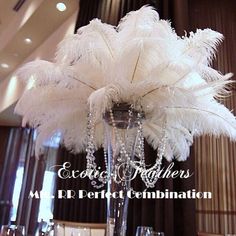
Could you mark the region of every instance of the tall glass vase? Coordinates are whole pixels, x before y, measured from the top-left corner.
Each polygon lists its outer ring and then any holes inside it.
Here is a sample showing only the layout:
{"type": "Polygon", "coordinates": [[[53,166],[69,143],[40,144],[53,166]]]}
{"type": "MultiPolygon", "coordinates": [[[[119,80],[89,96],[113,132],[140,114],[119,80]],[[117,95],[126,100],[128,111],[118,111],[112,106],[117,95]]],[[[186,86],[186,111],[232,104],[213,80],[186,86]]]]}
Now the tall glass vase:
{"type": "Polygon", "coordinates": [[[105,122],[107,154],[107,168],[109,179],[107,186],[107,192],[111,196],[107,198],[107,225],[106,236],[126,236],[127,223],[128,207],[129,199],[127,195],[130,188],[132,172],[133,170],[130,163],[134,158],[137,132],[137,115],[138,113],[131,109],[129,105],[125,104],[120,104],[113,107],[113,109],[106,113],[104,117],[105,122]]]}

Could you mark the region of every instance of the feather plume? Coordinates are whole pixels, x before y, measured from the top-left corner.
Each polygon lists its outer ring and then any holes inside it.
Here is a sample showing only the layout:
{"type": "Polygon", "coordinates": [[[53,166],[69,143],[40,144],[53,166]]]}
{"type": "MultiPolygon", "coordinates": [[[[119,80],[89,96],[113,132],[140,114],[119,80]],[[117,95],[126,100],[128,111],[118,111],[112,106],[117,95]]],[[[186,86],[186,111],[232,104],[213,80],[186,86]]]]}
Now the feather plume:
{"type": "Polygon", "coordinates": [[[51,83],[52,83],[56,84],[65,79],[65,77],[69,77],[66,75],[70,74],[70,73],[67,67],[64,71],[59,65],[54,64],[54,63],[42,60],[36,60],[26,64],[17,71],[16,76],[20,77],[27,84],[29,80],[33,80],[35,84],[35,86],[45,86],[51,83]]]}
{"type": "Polygon", "coordinates": [[[207,65],[214,59],[216,50],[218,45],[222,42],[223,38],[223,36],[221,33],[214,31],[210,29],[200,30],[202,29],[197,29],[196,33],[190,32],[190,36],[185,38],[184,41],[186,44],[185,49],[185,53],[192,57],[192,59],[195,59],[197,63],[205,64],[207,65]]]}
{"type": "Polygon", "coordinates": [[[119,33],[119,39],[124,42],[129,39],[133,38],[134,37],[140,37],[138,36],[144,37],[150,35],[154,28],[156,24],[159,20],[159,16],[155,9],[149,6],[145,6],[136,11],[132,11],[122,18],[118,25],[117,29],[119,33]]]}
{"type": "Polygon", "coordinates": [[[62,41],[59,45],[58,49],[56,53],[56,61],[63,64],[64,63],[68,65],[74,64],[78,61],[83,59],[83,62],[89,63],[93,67],[105,67],[109,65],[111,60],[113,60],[114,54],[115,53],[114,46],[116,40],[115,35],[116,31],[111,25],[101,23],[101,21],[97,19],[91,21],[89,25],[82,28],[78,30],[78,34],[69,36],[62,41]]]}
{"type": "MultiPolygon", "coordinates": [[[[193,137],[204,134],[217,135],[225,135],[236,141],[236,120],[234,114],[215,99],[228,95],[231,73],[224,75],[214,69],[210,65],[216,54],[217,47],[223,38],[222,34],[210,29],[198,30],[183,38],[179,37],[172,28],[169,21],[159,20],[159,15],[152,7],[144,6],[140,10],[129,13],[122,19],[117,27],[106,24],[97,19],[91,21],[89,25],[79,29],[77,33],[65,39],[59,44],[56,54],[56,63],[40,60],[28,63],[18,70],[17,75],[25,82],[34,80],[34,86],[23,94],[16,106],[15,112],[23,116],[23,125],[28,124],[38,129],[36,149],[37,156],[41,152],[44,141],[59,132],[65,146],[76,153],[85,150],[87,140],[86,135],[87,113],[91,111],[95,117],[95,135],[96,149],[102,145],[104,136],[103,119],[104,113],[116,103],[123,103],[134,104],[143,110],[145,117],[143,124],[143,133],[147,141],[154,149],[158,149],[162,140],[164,123],[167,141],[164,156],[169,161],[175,158],[180,161],[186,160],[189,155],[189,148],[193,142],[193,137]]],[[[132,147],[132,139],[127,139],[128,148],[132,147]]]]}

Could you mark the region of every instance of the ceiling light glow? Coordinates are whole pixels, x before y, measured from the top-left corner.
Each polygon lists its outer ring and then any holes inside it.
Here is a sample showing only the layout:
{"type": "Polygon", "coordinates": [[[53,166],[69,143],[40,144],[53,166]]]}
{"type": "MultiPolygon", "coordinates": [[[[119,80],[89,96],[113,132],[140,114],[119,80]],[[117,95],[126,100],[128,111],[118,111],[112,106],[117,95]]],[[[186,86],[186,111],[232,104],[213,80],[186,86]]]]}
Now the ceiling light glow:
{"type": "Polygon", "coordinates": [[[6,69],[9,68],[9,65],[5,63],[1,63],[1,67],[6,69]]]}
{"type": "Polygon", "coordinates": [[[26,44],[31,44],[32,42],[33,41],[29,38],[25,38],[25,40],[24,40],[26,44]]]}
{"type": "Polygon", "coordinates": [[[57,3],[56,6],[57,10],[62,12],[66,10],[67,8],[65,4],[61,2],[57,3]]]}

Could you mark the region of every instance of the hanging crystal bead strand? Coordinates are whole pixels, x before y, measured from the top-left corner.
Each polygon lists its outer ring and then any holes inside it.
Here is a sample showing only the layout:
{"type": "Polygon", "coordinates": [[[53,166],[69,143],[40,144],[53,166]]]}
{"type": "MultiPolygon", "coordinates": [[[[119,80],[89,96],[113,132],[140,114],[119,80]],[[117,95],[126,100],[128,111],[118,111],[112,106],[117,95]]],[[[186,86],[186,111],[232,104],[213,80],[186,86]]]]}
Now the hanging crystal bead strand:
{"type": "MultiPolygon", "coordinates": [[[[104,141],[103,146],[104,156],[105,170],[107,174],[108,172],[108,160],[107,149],[106,148],[107,144],[106,135],[104,135],[104,141]]],[[[107,184],[108,179],[109,180],[107,176],[106,180],[103,180],[105,185],[106,182],[107,184]]]]}
{"type": "MultiPolygon", "coordinates": [[[[96,168],[94,152],[95,152],[94,135],[94,127],[93,116],[91,112],[88,113],[87,126],[87,146],[86,150],[87,154],[86,156],[87,164],[87,171],[90,171],[96,168]]],[[[92,180],[92,176],[90,179],[92,180]]]]}
{"type": "MultiPolygon", "coordinates": [[[[135,147],[135,139],[132,144],[130,144],[129,135],[129,129],[133,127],[131,127],[131,122],[133,118],[133,114],[134,104],[131,104],[129,109],[128,112],[129,116],[128,123],[126,130],[127,130],[126,135],[124,142],[128,141],[127,145],[131,145],[130,149],[129,158],[125,159],[125,164],[126,162],[125,169],[125,173],[126,173],[130,172],[131,164],[132,161],[130,160],[134,158],[131,157],[132,150],[132,147],[135,147]]],[[[132,134],[131,135],[132,137],[132,134]]]]}
{"type": "MultiPolygon", "coordinates": [[[[121,162],[125,159],[129,159],[129,156],[125,148],[125,144],[124,144],[117,128],[116,125],[112,109],[109,110],[110,116],[112,127],[114,131],[116,137],[118,141],[118,143],[120,147],[120,154],[119,163],[123,163],[121,162]]],[[[119,167],[119,164],[115,165],[114,164],[113,171],[113,176],[110,177],[118,184],[122,182],[121,180],[117,180],[119,179],[114,177],[116,177],[116,172],[119,167]]]]}
{"type": "MultiPolygon", "coordinates": [[[[141,174],[141,177],[147,188],[153,188],[158,180],[158,174],[160,171],[165,150],[166,146],[166,120],[162,127],[161,139],[158,146],[159,146],[155,163],[152,167],[148,168],[145,163],[144,142],[143,129],[142,120],[142,116],[140,112],[137,113],[137,130],[136,141],[134,142],[135,150],[135,154],[138,159],[137,162],[130,160],[132,159],[131,155],[132,151],[128,145],[130,144],[129,141],[128,132],[123,141],[119,130],[117,129],[112,109],[109,110],[112,128],[114,132],[117,142],[119,153],[118,157],[117,162],[114,166],[110,176],[106,178],[101,178],[97,179],[102,183],[98,185],[94,178],[89,178],[94,181],[92,181],[92,185],[96,188],[100,188],[104,186],[111,177],[117,184],[124,183],[125,179],[119,179],[113,177],[117,176],[117,171],[121,165],[125,164],[124,173],[128,173],[131,167],[140,170],[141,174]]],[[[87,133],[88,143],[87,150],[87,171],[92,170],[97,171],[97,166],[95,160],[94,151],[95,153],[94,134],[95,130],[94,119],[91,111],[88,115],[87,133]]],[[[129,117],[127,128],[127,132],[130,125],[130,123],[133,117],[133,111],[132,113],[133,106],[131,105],[128,111],[129,117]]],[[[105,167],[108,171],[107,158],[107,152],[105,148],[106,144],[105,136],[104,139],[104,155],[105,167]]]]}
{"type": "MultiPolygon", "coordinates": [[[[94,140],[95,128],[94,118],[92,112],[90,112],[88,113],[87,130],[87,145],[88,145],[86,149],[87,154],[86,156],[87,164],[86,168],[87,172],[96,171],[98,171],[97,166],[97,165],[95,162],[95,155],[94,157],[95,149],[95,144],[94,140]]],[[[106,185],[107,179],[101,178],[100,178],[97,180],[101,182],[100,183],[99,185],[95,179],[94,179],[93,175],[89,175],[90,180],[92,180],[91,184],[96,188],[98,189],[104,187],[105,183],[106,185]]]]}
{"type": "Polygon", "coordinates": [[[158,179],[158,174],[160,171],[164,154],[165,153],[166,143],[166,120],[162,128],[162,133],[161,137],[162,137],[159,143],[159,147],[157,153],[157,157],[154,165],[150,168],[146,169],[146,166],[145,169],[144,173],[141,177],[145,184],[147,188],[153,188],[155,185],[158,179]],[[151,171],[154,174],[150,175],[151,171]],[[148,175],[149,173],[149,177],[148,175]]]}
{"type": "Polygon", "coordinates": [[[145,168],[145,160],[144,147],[144,143],[143,128],[142,124],[141,115],[142,114],[138,113],[138,136],[137,134],[138,140],[137,150],[136,153],[137,151],[137,156],[139,159],[139,168],[145,168]]]}

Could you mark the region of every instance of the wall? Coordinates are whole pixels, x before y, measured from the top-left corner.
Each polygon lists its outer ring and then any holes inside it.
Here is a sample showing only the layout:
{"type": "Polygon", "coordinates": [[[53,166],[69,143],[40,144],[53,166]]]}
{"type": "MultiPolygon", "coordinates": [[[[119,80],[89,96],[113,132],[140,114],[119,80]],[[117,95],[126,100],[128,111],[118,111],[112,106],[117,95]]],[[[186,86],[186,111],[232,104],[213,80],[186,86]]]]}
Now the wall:
{"type": "MultiPolygon", "coordinates": [[[[76,22],[77,12],[75,12],[72,16],[61,25],[61,27],[56,30],[51,36],[32,53],[23,63],[36,59],[39,59],[52,60],[56,49],[56,46],[66,35],[71,34],[74,32],[75,22],[76,22]]],[[[1,112],[6,109],[10,106],[17,101],[22,94],[26,87],[18,80],[15,76],[11,75],[3,81],[0,85],[0,112],[1,112]]]]}

